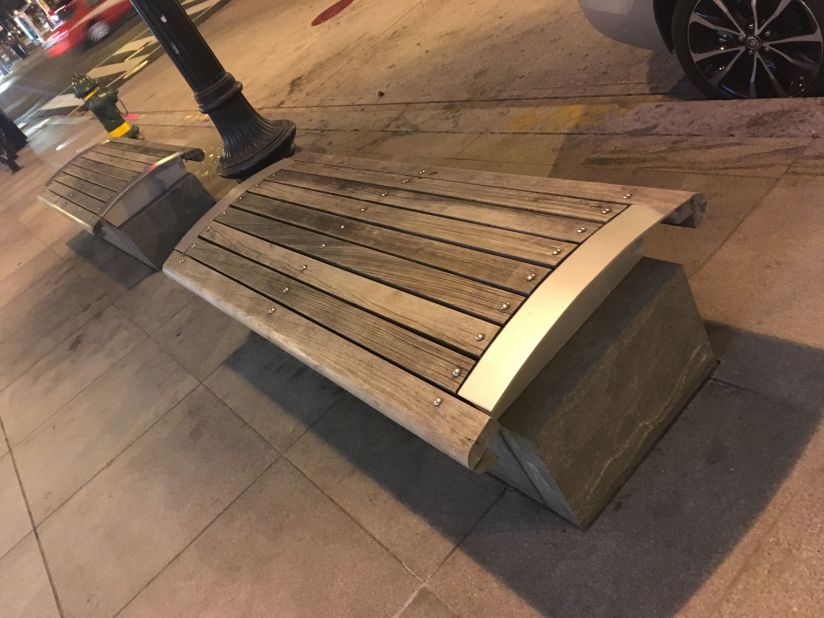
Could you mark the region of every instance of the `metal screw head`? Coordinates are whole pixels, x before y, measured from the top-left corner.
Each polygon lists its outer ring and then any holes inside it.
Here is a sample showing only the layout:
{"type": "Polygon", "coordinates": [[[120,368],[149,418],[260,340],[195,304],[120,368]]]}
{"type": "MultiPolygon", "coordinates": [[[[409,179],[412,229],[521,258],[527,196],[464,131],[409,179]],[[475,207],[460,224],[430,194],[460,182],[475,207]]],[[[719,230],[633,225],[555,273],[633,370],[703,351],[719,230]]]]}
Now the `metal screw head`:
{"type": "Polygon", "coordinates": [[[220,213],[222,215],[227,215],[227,211],[225,210],[220,213]]]}
{"type": "Polygon", "coordinates": [[[307,265],[303,265],[299,266],[298,270],[301,271],[301,272],[306,270],[307,269],[307,265]]]}
{"type": "Polygon", "coordinates": [[[426,171],[427,170],[423,169],[418,172],[420,176],[421,175],[422,175],[426,173],[426,171]]]}
{"type": "Polygon", "coordinates": [[[274,306],[272,307],[270,307],[270,309],[268,311],[269,314],[271,314],[275,313],[276,309],[274,306]]]}
{"type": "Polygon", "coordinates": [[[552,255],[558,255],[561,253],[561,249],[560,249],[557,248],[552,251],[552,255]]]}
{"type": "Polygon", "coordinates": [[[384,197],[388,196],[388,193],[387,192],[383,192],[379,195],[382,197],[384,197]]]}
{"type": "Polygon", "coordinates": [[[404,179],[401,181],[403,185],[404,184],[411,182],[410,181],[410,179],[406,178],[408,179],[404,179]]]}
{"type": "Polygon", "coordinates": [[[528,281],[532,281],[536,278],[536,274],[534,273],[530,273],[526,276],[526,280],[528,281]]]}
{"type": "Polygon", "coordinates": [[[478,333],[480,334],[476,335],[476,340],[479,341],[483,341],[485,337],[486,336],[482,333],[478,333]]]}
{"type": "Polygon", "coordinates": [[[503,303],[500,307],[501,311],[505,311],[509,309],[510,307],[510,303],[503,303]]]}
{"type": "Polygon", "coordinates": [[[321,243],[320,247],[321,249],[326,248],[327,244],[325,243],[321,243]]]}
{"type": "Polygon", "coordinates": [[[601,209],[601,213],[604,214],[608,214],[611,212],[611,208],[607,207],[605,207],[601,209]]]}
{"type": "Polygon", "coordinates": [[[182,264],[183,262],[184,264],[185,259],[186,258],[181,258],[178,263],[182,264]]]}
{"type": "Polygon", "coordinates": [[[461,374],[462,373],[460,368],[454,368],[452,372],[452,376],[458,378],[461,374]]]}
{"type": "Polygon", "coordinates": [[[344,230],[345,229],[345,225],[343,224],[342,224],[339,226],[341,230],[344,230]]]}
{"type": "Polygon", "coordinates": [[[623,199],[627,200],[631,198],[632,198],[632,193],[627,193],[622,196],[623,199]]]}
{"type": "Polygon", "coordinates": [[[207,232],[211,230],[211,226],[206,226],[205,230],[203,231],[207,231],[207,232]]]}
{"type": "Polygon", "coordinates": [[[239,202],[240,200],[244,199],[244,195],[242,195],[238,197],[239,202]]]}
{"type": "Polygon", "coordinates": [[[284,293],[288,293],[290,290],[291,289],[287,286],[288,287],[284,287],[282,291],[284,293]]]}
{"type": "Polygon", "coordinates": [[[359,211],[363,213],[367,211],[367,208],[365,207],[361,207],[359,211]]]}
{"type": "Polygon", "coordinates": [[[197,247],[197,243],[192,243],[191,246],[191,248],[195,248],[197,247]]]}
{"type": "Polygon", "coordinates": [[[583,233],[586,232],[587,228],[585,227],[581,227],[577,229],[578,234],[579,233],[583,233]]]}
{"type": "Polygon", "coordinates": [[[438,397],[434,399],[433,404],[434,407],[440,407],[442,403],[442,398],[438,397]]]}

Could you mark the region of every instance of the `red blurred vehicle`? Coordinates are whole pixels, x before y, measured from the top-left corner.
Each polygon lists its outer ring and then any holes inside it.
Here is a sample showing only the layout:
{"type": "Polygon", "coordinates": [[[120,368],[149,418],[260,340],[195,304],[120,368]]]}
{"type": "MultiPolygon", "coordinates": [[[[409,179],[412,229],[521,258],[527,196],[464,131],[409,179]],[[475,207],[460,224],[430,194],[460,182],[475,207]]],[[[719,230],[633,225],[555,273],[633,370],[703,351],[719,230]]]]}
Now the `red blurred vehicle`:
{"type": "Polygon", "coordinates": [[[55,15],[62,23],[47,40],[46,44],[48,56],[57,56],[77,46],[90,46],[106,38],[113,28],[132,13],[133,9],[130,0],[71,0],[56,10],[55,15]]]}

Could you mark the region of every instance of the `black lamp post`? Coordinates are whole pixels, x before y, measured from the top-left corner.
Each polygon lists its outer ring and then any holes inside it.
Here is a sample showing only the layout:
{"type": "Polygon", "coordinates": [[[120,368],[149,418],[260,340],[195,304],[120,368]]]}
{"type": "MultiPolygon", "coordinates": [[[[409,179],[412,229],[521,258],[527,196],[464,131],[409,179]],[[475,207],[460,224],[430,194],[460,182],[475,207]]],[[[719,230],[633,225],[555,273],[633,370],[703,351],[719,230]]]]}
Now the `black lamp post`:
{"type": "Polygon", "coordinates": [[[219,162],[218,172],[222,176],[232,178],[244,178],[291,153],[296,130],[294,123],[288,120],[267,120],[256,111],[241,92],[243,86],[227,72],[177,0],[132,0],[132,4],[154,34],[193,91],[201,112],[209,115],[224,142],[224,151],[219,162]]]}

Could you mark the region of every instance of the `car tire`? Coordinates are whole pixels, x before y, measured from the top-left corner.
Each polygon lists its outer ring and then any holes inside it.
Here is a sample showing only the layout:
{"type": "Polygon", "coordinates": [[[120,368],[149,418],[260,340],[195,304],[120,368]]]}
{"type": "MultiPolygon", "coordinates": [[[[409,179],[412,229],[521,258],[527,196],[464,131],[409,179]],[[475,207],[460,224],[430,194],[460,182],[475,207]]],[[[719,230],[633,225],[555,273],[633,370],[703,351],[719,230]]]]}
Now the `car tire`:
{"type": "Polygon", "coordinates": [[[110,34],[111,30],[111,26],[105,21],[101,20],[97,20],[89,25],[87,32],[87,40],[92,45],[100,42],[110,34]]]}
{"type": "Polygon", "coordinates": [[[791,96],[819,96],[824,94],[824,0],[758,0],[754,18],[751,0],[677,0],[672,20],[672,36],[675,52],[687,76],[700,91],[709,98],[761,98],[791,96]]]}

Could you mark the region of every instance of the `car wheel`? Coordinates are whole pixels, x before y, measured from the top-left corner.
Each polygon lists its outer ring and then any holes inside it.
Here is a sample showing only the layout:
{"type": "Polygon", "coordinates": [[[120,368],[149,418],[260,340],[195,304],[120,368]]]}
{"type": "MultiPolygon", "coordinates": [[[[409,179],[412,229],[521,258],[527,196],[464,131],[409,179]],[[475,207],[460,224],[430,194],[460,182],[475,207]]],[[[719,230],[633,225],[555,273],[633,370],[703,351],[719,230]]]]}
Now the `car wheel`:
{"type": "Polygon", "coordinates": [[[111,27],[106,21],[99,20],[90,25],[87,32],[88,40],[92,43],[97,43],[101,41],[109,35],[111,31],[111,27]]]}
{"type": "Polygon", "coordinates": [[[677,0],[673,18],[673,43],[678,58],[688,77],[704,94],[712,98],[755,98],[824,95],[824,0],[677,0]]]}

